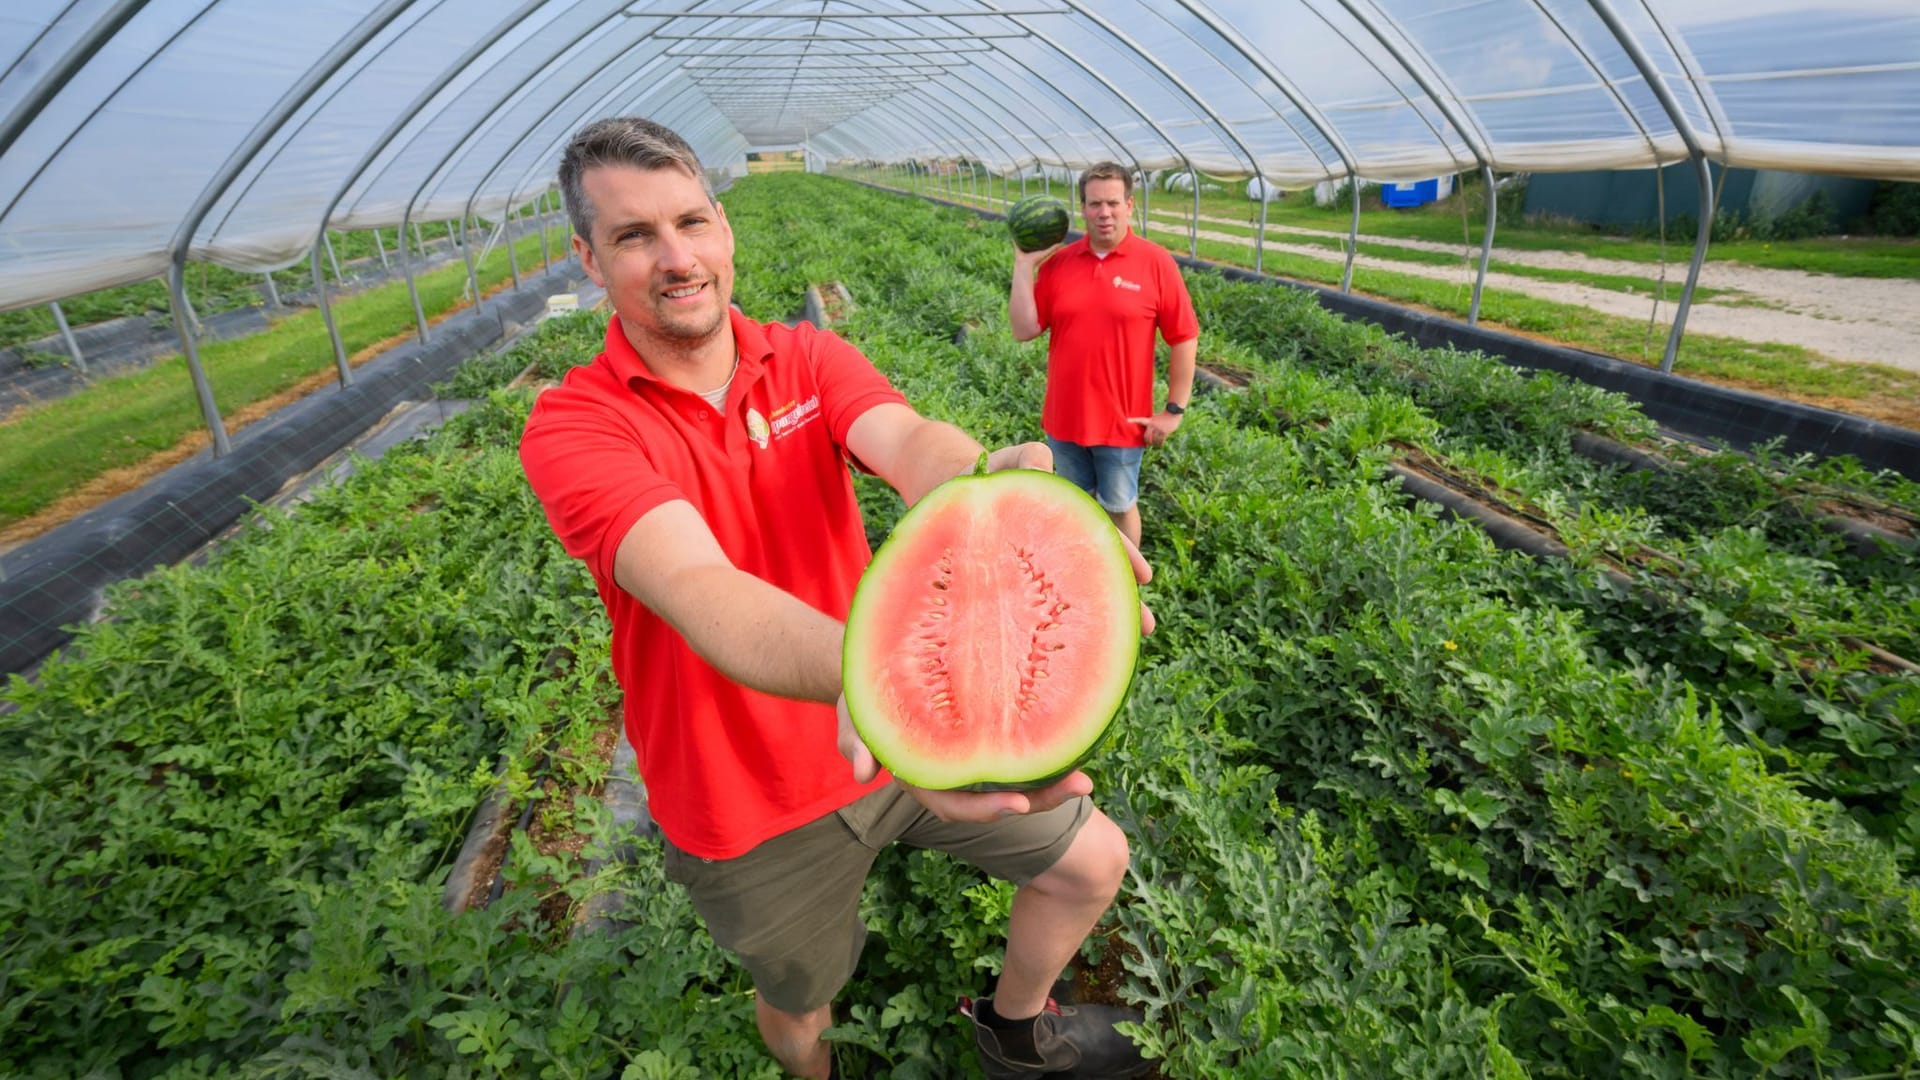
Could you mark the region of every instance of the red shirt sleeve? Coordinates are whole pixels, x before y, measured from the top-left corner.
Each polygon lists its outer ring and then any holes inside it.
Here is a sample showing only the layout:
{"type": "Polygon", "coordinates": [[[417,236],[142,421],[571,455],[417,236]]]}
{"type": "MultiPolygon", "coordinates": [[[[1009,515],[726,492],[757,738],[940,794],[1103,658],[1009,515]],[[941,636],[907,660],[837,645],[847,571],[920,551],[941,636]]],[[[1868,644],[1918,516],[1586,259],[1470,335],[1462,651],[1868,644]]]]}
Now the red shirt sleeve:
{"type": "Polygon", "coordinates": [[[1178,264],[1169,253],[1163,251],[1161,260],[1160,303],[1158,307],[1157,327],[1163,340],[1169,345],[1176,345],[1197,337],[1199,333],[1197,316],[1178,264]]]}
{"type": "Polygon", "coordinates": [[[565,386],[544,392],[536,403],[522,436],[519,450],[523,468],[549,522],[568,554],[585,562],[600,581],[613,582],[614,555],[626,534],[644,514],[663,503],[684,497],[678,486],[655,470],[637,431],[608,409],[595,405],[584,389],[565,386]]]}
{"type": "Polygon", "coordinates": [[[906,399],[860,351],[831,331],[814,330],[805,352],[812,366],[828,428],[836,445],[845,450],[848,430],[861,415],[877,405],[888,403],[906,404],[906,399]]]}

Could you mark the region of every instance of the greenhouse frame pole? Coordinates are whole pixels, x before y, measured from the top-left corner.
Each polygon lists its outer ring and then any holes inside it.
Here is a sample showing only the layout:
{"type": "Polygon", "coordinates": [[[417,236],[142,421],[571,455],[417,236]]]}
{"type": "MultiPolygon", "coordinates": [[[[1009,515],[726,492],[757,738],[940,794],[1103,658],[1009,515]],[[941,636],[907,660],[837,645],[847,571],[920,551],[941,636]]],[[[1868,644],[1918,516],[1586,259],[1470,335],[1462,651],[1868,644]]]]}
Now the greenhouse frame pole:
{"type": "MultiPolygon", "coordinates": [[[[510,14],[448,65],[399,112],[334,192],[320,216],[322,233],[339,203],[399,134],[448,85],[497,42],[544,6],[542,0],[530,0],[510,14]]],[[[396,246],[415,316],[418,335],[422,345],[428,341],[428,330],[412,263],[405,250],[406,217],[405,213],[396,230],[396,246]]],[[[417,254],[423,262],[427,256],[417,225],[413,223],[417,254]]]]}
{"type": "MultiPolygon", "coordinates": [[[[507,161],[557,112],[572,98],[591,76],[576,84],[518,136],[487,170],[468,198],[467,205],[470,210],[479,193],[507,161]]],[[[570,139],[583,120],[626,91],[650,70],[652,65],[668,57],[663,52],[644,63],[585,109],[580,111],[573,122],[565,126],[560,135],[548,142],[554,148],[570,139]]],[[[548,161],[548,154],[542,153],[536,157],[535,163],[523,171],[514,188],[530,179],[548,161]]],[[[655,109],[664,110],[667,104],[676,101],[690,89],[699,89],[688,81],[672,92],[655,109]]],[[[657,84],[627,100],[619,112],[626,113],[658,88],[657,84]]]]}
{"type": "Polygon", "coordinates": [[[957,122],[964,127],[972,129],[974,137],[991,143],[983,131],[959,120],[954,114],[942,112],[930,112],[915,108],[909,109],[903,99],[907,92],[893,98],[876,102],[868,107],[863,113],[891,107],[905,113],[909,119],[917,119],[920,126],[941,128],[945,136],[963,149],[965,145],[965,131],[955,131],[951,125],[957,122]]]}
{"type": "MultiPolygon", "coordinates": [[[[540,128],[574,98],[584,86],[602,73],[602,69],[590,69],[553,102],[542,114],[521,132],[487,170],[468,198],[466,205],[469,213],[473,202],[496,171],[540,128]]],[[[422,182],[409,203],[409,210],[435,176],[458,155],[462,155],[467,144],[490,120],[498,120],[498,101],[494,109],[487,110],[452,147],[422,182]]],[[[615,85],[579,114],[580,118],[593,114],[601,106],[625,91],[669,57],[664,51],[641,63],[634,71],[618,80],[615,85]]],[[[570,137],[581,121],[577,119],[560,135],[562,140],[570,137]]],[[[556,55],[562,55],[585,36],[584,32],[556,55]]],[[[695,86],[688,81],[675,92],[675,96],[695,86]]],[[[529,175],[541,166],[537,163],[524,174],[529,175]]]]}
{"type": "Polygon", "coordinates": [[[86,30],[57,61],[49,65],[31,89],[0,123],[0,158],[4,155],[41,112],[65,87],[74,75],[145,6],[146,0],[119,0],[112,8],[93,17],[86,30]]]}
{"type": "Polygon", "coordinates": [[[483,306],[480,288],[478,284],[476,267],[471,248],[471,237],[468,218],[470,207],[460,217],[461,250],[464,261],[470,291],[473,297],[474,308],[479,309],[483,306]]]}
{"type": "Polygon", "coordinates": [[[1349,293],[1357,250],[1357,244],[1360,222],[1360,203],[1361,199],[1360,182],[1357,173],[1349,173],[1351,211],[1350,228],[1346,249],[1341,288],[1342,293],[1349,293]]]}
{"type": "Polygon", "coordinates": [[[331,264],[336,282],[344,283],[345,279],[336,256],[327,230],[323,228],[320,233],[321,241],[326,251],[330,265],[331,264]]]}
{"type": "MultiPolygon", "coordinates": [[[[1151,53],[1141,48],[1131,37],[1077,0],[1064,0],[1068,7],[1089,20],[1147,62],[1201,110],[1238,149],[1246,158],[1265,195],[1267,182],[1257,158],[1231,125],[1183,79],[1151,53]]],[[[1261,226],[1255,237],[1255,271],[1262,272],[1266,205],[1263,196],[1261,203],[1261,226]]],[[[1195,203],[1195,233],[1192,243],[1192,255],[1197,259],[1198,183],[1196,174],[1195,203]]],[[[1145,214],[1141,232],[1145,233],[1145,214]]]]}
{"type": "Polygon", "coordinates": [[[1469,325],[1476,325],[1481,306],[1483,288],[1486,276],[1497,223],[1497,203],[1494,172],[1490,166],[1482,165],[1482,172],[1487,194],[1487,218],[1484,230],[1478,274],[1472,294],[1468,321],[1469,325]]]}
{"type": "Polygon", "coordinates": [[[1252,47],[1238,31],[1207,10],[1188,0],[1178,0],[1180,6],[1219,36],[1276,87],[1327,140],[1346,168],[1354,193],[1352,220],[1341,286],[1342,294],[1350,291],[1359,223],[1358,170],[1357,158],[1338,131],[1262,53],[1252,47]]]}
{"type": "MultiPolygon", "coordinates": [[[[661,54],[641,66],[641,70],[622,78],[618,84],[583,111],[548,144],[549,150],[538,155],[509,188],[509,192],[518,190],[545,166],[552,152],[558,151],[563,143],[571,138],[579,124],[632,85],[645,72],[647,65],[666,56],[661,54]]],[[[572,98],[583,83],[579,84],[523,132],[489,168],[469,198],[469,205],[493,176],[559,108],[572,98]]],[[[678,132],[691,144],[702,134],[730,121],[716,112],[699,127],[678,132]]],[[[679,100],[688,89],[697,89],[694,83],[683,84],[651,110],[656,121],[664,123],[666,106],[679,100]]],[[[629,113],[660,87],[655,85],[626,100],[617,113],[629,113]]],[[[701,99],[712,103],[702,91],[701,99]]]]}
{"type": "MultiPolygon", "coordinates": [[[[1477,324],[1480,298],[1490,259],[1494,224],[1491,183],[1492,172],[1490,151],[1477,124],[1470,128],[1452,106],[1457,98],[1450,88],[1445,96],[1438,93],[1422,67],[1415,66],[1406,51],[1386,33],[1372,15],[1361,10],[1356,0],[1338,0],[1342,7],[1369,32],[1415,82],[1465,142],[1489,181],[1490,211],[1468,317],[1468,326],[1477,324]]],[[[1356,190],[1355,205],[1357,214],[1358,200],[1356,190]]]]}
{"type": "MultiPolygon", "coordinates": [[[[405,9],[411,0],[387,0],[360,20],[353,30],[338,41],[291,86],[232,152],[186,213],[177,227],[168,249],[171,270],[168,276],[177,327],[201,404],[214,436],[214,454],[224,456],[230,448],[187,321],[187,304],[184,287],[184,264],[195,232],[214,206],[257,153],[302,106],[341,68],[405,9]]],[[[329,319],[336,356],[342,357],[342,373],[345,378],[344,352],[336,330],[329,319]]]]}
{"type": "Polygon", "coordinates": [[[320,250],[326,233],[323,229],[318,240],[311,245],[310,252],[311,270],[320,310],[334,350],[336,365],[340,378],[340,386],[344,388],[352,384],[351,368],[330,304],[320,262],[320,250]]]}
{"type": "Polygon", "coordinates": [[[519,291],[520,287],[519,272],[512,228],[514,217],[514,207],[509,205],[505,216],[500,225],[507,249],[511,284],[513,291],[519,291]]]}
{"type": "MultiPolygon", "coordinates": [[[[1034,29],[1017,17],[1012,22],[1026,30],[1034,37],[1060,54],[1105,88],[1153,129],[1187,168],[1191,171],[1194,167],[1180,146],[1161,125],[1117,86],[1074,53],[1064,47],[1050,35],[1034,29]]],[[[1127,155],[1133,162],[1136,171],[1142,171],[1137,157],[1128,150],[1127,155]]]]}
{"type": "MultiPolygon", "coordinates": [[[[1670,331],[1660,368],[1663,375],[1672,373],[1699,277],[1704,263],[1716,210],[1711,172],[1705,150],[1667,83],[1660,77],[1650,57],[1635,38],[1628,34],[1608,0],[1588,0],[1591,6],[1626,52],[1676,128],[1687,148],[1696,170],[1700,188],[1700,215],[1695,247],[1670,331]]],[[[1661,167],[1656,157],[1655,168],[1661,167]]]]}
{"type": "MultiPolygon", "coordinates": [[[[915,115],[929,116],[946,125],[957,124],[973,133],[973,137],[988,146],[995,146],[995,141],[987,131],[974,123],[972,118],[956,110],[940,110],[937,105],[937,99],[930,95],[926,95],[926,110],[908,108],[907,101],[917,95],[919,91],[906,91],[894,97],[871,106],[868,111],[890,106],[915,115]]],[[[977,202],[984,202],[976,187],[972,198],[977,202]]],[[[1025,147],[1015,139],[1015,145],[1024,151],[1025,147]]],[[[974,154],[974,162],[978,165],[978,154],[974,154]]],[[[964,146],[965,138],[960,142],[964,146]]]]}
{"type": "Polygon", "coordinates": [[[1190,257],[1197,260],[1197,235],[1200,212],[1200,187],[1197,171],[1189,162],[1187,171],[1189,176],[1192,188],[1192,210],[1189,233],[1190,239],[1190,257]]]}
{"type": "Polygon", "coordinates": [[[277,285],[271,272],[262,275],[268,301],[270,306],[276,309],[282,307],[282,302],[277,289],[277,285]]]}
{"type": "MultiPolygon", "coordinates": [[[[1256,250],[1256,272],[1264,271],[1261,258],[1265,232],[1269,219],[1268,193],[1279,190],[1277,185],[1270,185],[1261,175],[1262,187],[1256,250]]],[[[1164,12],[1156,10],[1155,14],[1170,28],[1177,32],[1191,44],[1215,59],[1220,59],[1212,48],[1195,37],[1191,31],[1167,18],[1164,12]]],[[[1317,163],[1324,165],[1317,151],[1305,137],[1291,118],[1276,110],[1275,115],[1301,145],[1303,151],[1313,156],[1317,163]]],[[[1265,103],[1265,93],[1237,69],[1223,64],[1223,68],[1233,75],[1246,90],[1265,103]]],[[[1331,179],[1333,174],[1327,174],[1327,179],[1331,179]]]]}
{"type": "MultiPolygon", "coordinates": [[[[987,89],[975,85],[964,76],[969,69],[952,69],[928,81],[933,82],[950,77],[960,82],[965,89],[986,102],[990,102],[1009,117],[1019,121],[1019,113],[987,89]]],[[[1064,157],[1056,146],[1039,130],[1029,126],[1028,131],[1040,144],[1057,157],[1064,157]]],[[[1018,146],[1030,156],[1035,156],[1026,142],[1006,124],[996,121],[996,125],[1005,130],[1018,146]]],[[[1022,197],[1026,194],[1026,180],[1023,171],[1022,180],[1022,197]]],[[[924,97],[927,91],[920,90],[924,97]]],[[[987,115],[983,108],[982,115],[987,115]]],[[[1036,156],[1035,165],[1039,164],[1036,156]]]]}
{"type": "MultiPolygon", "coordinates": [[[[459,138],[454,140],[434,167],[426,172],[403,209],[401,224],[403,228],[410,222],[414,206],[434,179],[466,146],[476,133],[503,114],[503,105],[531,85],[535,76],[530,76],[497,98],[459,138]]],[[[599,27],[589,25],[542,63],[541,67],[548,67],[599,27]]],[[[428,328],[416,290],[412,289],[410,277],[410,285],[417,321],[418,336],[423,344],[429,340],[428,328]]],[[[564,102],[601,71],[595,68],[572,85],[560,98],[564,102]]],[[[542,121],[559,107],[557,102],[536,124],[542,121]]],[[[641,70],[647,70],[659,57],[642,64],[641,70]]],[[[419,242],[419,225],[413,222],[416,241],[419,242]]],[[[551,78],[554,72],[550,71],[540,79],[551,78]]],[[[449,235],[451,240],[452,230],[449,223],[449,235]]],[[[426,249],[421,245],[423,258],[426,249]]]]}
{"type": "Polygon", "coordinates": [[[83,354],[73,334],[60,303],[56,300],[49,303],[50,309],[60,333],[76,368],[83,376],[89,373],[83,354]]]}
{"type": "MultiPolygon", "coordinates": [[[[973,131],[975,135],[988,145],[993,145],[995,141],[986,130],[976,125],[973,117],[954,109],[939,113],[942,117],[956,121],[973,131]]],[[[905,101],[910,98],[917,100],[924,98],[930,110],[936,106],[938,98],[919,90],[909,90],[895,97],[870,107],[868,111],[886,105],[905,107],[905,101]]],[[[1021,153],[1031,153],[1010,129],[981,109],[976,115],[997,127],[1011,139],[1021,153]]]]}
{"type": "MultiPolygon", "coordinates": [[[[1126,158],[1136,172],[1144,172],[1141,163],[1124,141],[1120,140],[1108,127],[1072,97],[1064,92],[1049,78],[1034,69],[1024,61],[1007,54],[993,53],[994,58],[1006,60],[1016,65],[1028,75],[1057,96],[1061,101],[1070,106],[1091,123],[1108,139],[1111,147],[1117,151],[1117,156],[1126,158]]],[[[1044,36],[1036,33],[1037,37],[1065,55],[1085,72],[1087,67],[1070,54],[1066,53],[1044,36]]],[[[1050,174],[1046,167],[1041,166],[1044,194],[1051,195],[1050,174]]],[[[1158,127],[1141,113],[1138,107],[1122,97],[1122,101],[1130,107],[1158,131],[1158,127]]],[[[1159,132],[1178,156],[1181,152],[1164,133],[1159,132]]],[[[1102,80],[1103,85],[1118,96],[1118,91],[1102,80]]],[[[1064,164],[1064,154],[1062,170],[1072,171],[1064,164]]]]}
{"type": "Polygon", "coordinates": [[[212,438],[214,457],[222,457],[231,452],[231,444],[197,348],[197,343],[188,323],[184,281],[184,260],[175,260],[170,264],[167,276],[171,312],[177,333],[183,345],[183,353],[201,412],[212,438]]]}
{"type": "Polygon", "coordinates": [[[378,255],[382,265],[383,273],[391,273],[391,267],[384,246],[379,227],[375,227],[372,231],[378,255]]]}

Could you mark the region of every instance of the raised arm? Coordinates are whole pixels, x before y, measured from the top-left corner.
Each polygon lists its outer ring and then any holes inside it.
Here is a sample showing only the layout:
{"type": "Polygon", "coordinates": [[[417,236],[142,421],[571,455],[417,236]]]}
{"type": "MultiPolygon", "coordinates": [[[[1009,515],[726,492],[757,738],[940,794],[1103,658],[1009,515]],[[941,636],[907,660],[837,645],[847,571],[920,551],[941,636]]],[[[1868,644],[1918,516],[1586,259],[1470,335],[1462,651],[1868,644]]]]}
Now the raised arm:
{"type": "Polygon", "coordinates": [[[1009,311],[1011,332],[1016,341],[1029,341],[1046,331],[1039,317],[1034,289],[1039,266],[1062,246],[1055,245],[1035,252],[1015,251],[1009,299],[1009,311]]]}

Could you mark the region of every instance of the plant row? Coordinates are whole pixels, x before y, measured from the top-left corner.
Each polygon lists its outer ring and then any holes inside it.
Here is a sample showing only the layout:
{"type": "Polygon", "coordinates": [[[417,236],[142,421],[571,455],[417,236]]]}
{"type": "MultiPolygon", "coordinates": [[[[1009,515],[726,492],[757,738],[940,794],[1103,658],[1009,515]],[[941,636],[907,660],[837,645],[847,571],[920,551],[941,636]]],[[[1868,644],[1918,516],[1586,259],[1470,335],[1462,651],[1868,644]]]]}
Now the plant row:
{"type": "MultiPolygon", "coordinates": [[[[1133,837],[1134,866],[1110,925],[1084,956],[1125,962],[1124,996],[1149,1010],[1142,1038],[1169,1077],[1372,1075],[1892,1075],[1920,1064],[1920,895],[1895,850],[1736,731],[1715,688],[1618,647],[1531,562],[1404,498],[1380,471],[1397,441],[1458,457],[1519,453],[1450,442],[1413,397],[1274,363],[1246,399],[1200,398],[1171,446],[1149,456],[1143,501],[1157,617],[1122,731],[1094,765],[1098,801],[1133,837]]],[[[104,621],[30,683],[15,681],[0,719],[0,777],[12,846],[0,860],[0,1064],[21,1075],[777,1076],[758,1044],[749,991],[641,844],[630,864],[591,879],[565,858],[515,850],[522,885],[553,881],[573,901],[617,887],[624,929],[577,936],[551,917],[551,886],[512,888],[488,909],[447,914],[439,890],[471,808],[500,776],[530,787],[529,761],[579,756],[576,718],[608,715],[606,628],[590,583],[552,540],[513,453],[531,391],[491,394],[430,441],[400,448],[292,515],[268,515],[207,566],[169,570],[119,590],[104,621]]],[[[998,224],[818,178],[777,174],[743,182],[726,199],[739,244],[737,300],[757,318],[791,318],[808,283],[845,280],[859,306],[842,328],[922,410],[997,444],[1036,437],[1045,348],[1011,341],[1003,322],[1010,249],[998,224]]],[[[884,852],[862,906],[875,935],[833,1030],[844,1073],[937,1078],[971,1071],[970,1033],[950,1004],[990,979],[1012,890],[942,856],[884,852]]],[[[462,393],[590,359],[600,331],[587,316],[556,321],[509,356],[476,367],[462,393]]],[[[624,842],[589,798],[575,820],[589,858],[624,842]]],[[[857,480],[872,531],[883,535],[900,506],[876,480],[857,480]]],[[[1267,353],[1227,341],[1249,368],[1267,353]]]]}

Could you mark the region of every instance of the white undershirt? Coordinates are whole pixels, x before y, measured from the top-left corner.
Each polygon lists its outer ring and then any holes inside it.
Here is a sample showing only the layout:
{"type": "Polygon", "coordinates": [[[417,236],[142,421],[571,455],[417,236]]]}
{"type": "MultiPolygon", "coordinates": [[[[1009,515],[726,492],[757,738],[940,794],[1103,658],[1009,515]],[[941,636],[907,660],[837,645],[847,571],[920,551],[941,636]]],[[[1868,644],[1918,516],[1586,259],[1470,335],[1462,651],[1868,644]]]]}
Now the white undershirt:
{"type": "Polygon", "coordinates": [[[737,351],[735,361],[725,382],[715,389],[698,392],[717,412],[724,414],[724,406],[734,377],[737,372],[738,360],[737,351]]]}

